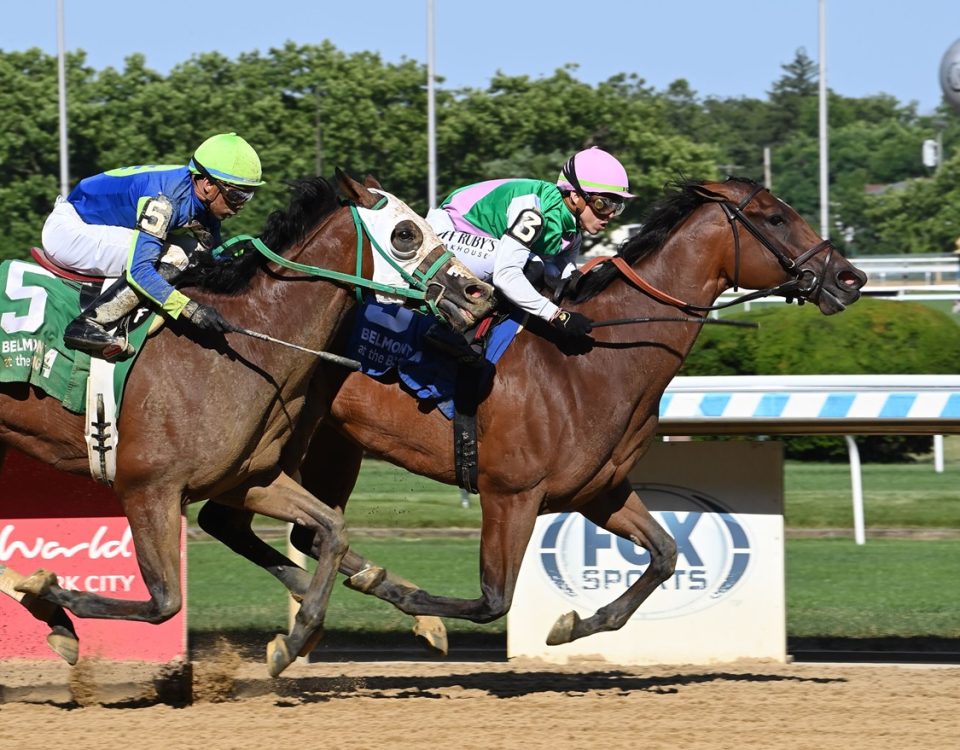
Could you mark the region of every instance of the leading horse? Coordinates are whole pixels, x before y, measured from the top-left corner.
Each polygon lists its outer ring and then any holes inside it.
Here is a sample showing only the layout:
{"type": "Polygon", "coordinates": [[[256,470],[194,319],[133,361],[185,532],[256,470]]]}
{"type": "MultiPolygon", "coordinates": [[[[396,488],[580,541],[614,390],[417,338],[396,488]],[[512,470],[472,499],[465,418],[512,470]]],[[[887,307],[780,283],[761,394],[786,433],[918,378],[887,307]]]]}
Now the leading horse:
{"type": "MultiPolygon", "coordinates": [[[[657,586],[673,574],[677,547],[632,488],[626,476],[655,437],[660,398],[688,354],[719,294],[738,286],[759,290],[747,296],[779,295],[816,304],[824,315],[836,314],[857,300],[867,277],[834,250],[793,208],[753,181],[733,178],[720,182],[682,181],[653,208],[643,230],[622,246],[618,255],[585,273],[567,303],[595,320],[626,319],[635,325],[596,327],[589,346],[574,349],[559,342],[550,327],[533,320],[497,364],[493,382],[476,415],[479,450],[479,490],[482,513],[479,598],[461,599],[432,595],[349,550],[340,562],[348,586],[389,601],[406,613],[488,622],[505,614],[510,607],[519,568],[538,514],[578,511],[598,526],[650,552],[649,567],[616,600],[585,619],[572,611],[561,617],[549,632],[548,643],[557,644],[622,626],[657,586]]],[[[413,472],[449,484],[456,483],[451,423],[435,410],[426,409],[397,385],[322,368],[313,384],[321,395],[329,392],[331,379],[340,383],[328,416],[321,424],[300,467],[301,482],[327,504],[343,512],[367,451],[413,472]]],[[[309,575],[253,535],[248,514],[208,502],[198,519],[204,529],[273,574],[296,595],[303,594],[309,575]]],[[[445,632],[434,622],[428,639],[445,650],[445,632]]],[[[292,542],[308,554],[307,537],[294,528],[292,542]]]]}
{"type": "MultiPolygon", "coordinates": [[[[234,334],[208,336],[175,321],[148,340],[128,380],[118,424],[119,440],[114,488],[128,521],[149,600],[125,600],[61,588],[52,572],[40,571],[16,584],[17,592],[34,598],[31,603],[65,639],[74,634],[61,609],[52,614],[37,605],[40,600],[84,617],[162,622],[181,609],[179,546],[182,505],[207,498],[299,525],[315,541],[308,546],[339,561],[347,547],[342,518],[281,469],[280,454],[302,455],[325,405],[310,384],[319,363],[314,356],[234,334]],[[275,499],[268,508],[259,502],[264,493],[275,499]]],[[[429,296],[454,327],[464,328],[489,310],[493,292],[450,255],[428,225],[409,208],[370,179],[363,185],[337,170],[341,201],[330,183],[320,178],[298,182],[289,210],[272,214],[261,239],[275,251],[269,258],[253,251],[222,267],[246,283],[242,295],[196,290],[197,300],[215,304],[229,320],[315,351],[326,347],[357,300],[353,289],[371,279],[376,263],[371,243],[408,279],[421,278],[429,296]]],[[[0,384],[0,436],[5,444],[68,472],[88,472],[83,415],[72,413],[31,385],[0,384]]],[[[271,657],[271,670],[278,674],[308,643],[309,636],[320,630],[337,565],[317,571],[303,591],[303,604],[289,636],[289,650],[271,657]]]]}

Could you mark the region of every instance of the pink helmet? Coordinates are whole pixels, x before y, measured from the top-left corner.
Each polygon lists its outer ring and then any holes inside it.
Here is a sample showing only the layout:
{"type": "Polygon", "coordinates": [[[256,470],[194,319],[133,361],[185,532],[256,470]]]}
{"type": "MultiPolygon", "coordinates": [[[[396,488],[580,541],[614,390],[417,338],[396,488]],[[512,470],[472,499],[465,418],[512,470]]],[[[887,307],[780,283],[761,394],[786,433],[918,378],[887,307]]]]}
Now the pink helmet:
{"type": "Polygon", "coordinates": [[[626,170],[618,160],[607,152],[596,147],[579,151],[566,162],[556,183],[561,189],[574,190],[580,194],[602,193],[618,195],[624,198],[634,197],[628,190],[629,184],[626,170]]]}

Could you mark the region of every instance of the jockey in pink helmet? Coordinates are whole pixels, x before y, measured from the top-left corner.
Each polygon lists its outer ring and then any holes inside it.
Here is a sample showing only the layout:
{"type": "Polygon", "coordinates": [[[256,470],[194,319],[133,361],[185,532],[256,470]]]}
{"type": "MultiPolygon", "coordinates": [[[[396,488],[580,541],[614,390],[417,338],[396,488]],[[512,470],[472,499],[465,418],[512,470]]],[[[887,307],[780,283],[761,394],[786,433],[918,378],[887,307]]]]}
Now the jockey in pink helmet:
{"type": "Polygon", "coordinates": [[[501,295],[523,311],[551,323],[561,334],[573,338],[585,337],[592,329],[592,321],[578,311],[564,310],[534,288],[529,277],[538,275],[556,281],[566,279],[573,273],[584,233],[594,235],[604,230],[608,222],[623,211],[626,199],[631,198],[626,171],[617,159],[599,148],[590,148],[579,152],[568,160],[556,183],[532,179],[498,179],[469,185],[454,191],[426,218],[448,248],[480,279],[492,282],[501,295]]]}

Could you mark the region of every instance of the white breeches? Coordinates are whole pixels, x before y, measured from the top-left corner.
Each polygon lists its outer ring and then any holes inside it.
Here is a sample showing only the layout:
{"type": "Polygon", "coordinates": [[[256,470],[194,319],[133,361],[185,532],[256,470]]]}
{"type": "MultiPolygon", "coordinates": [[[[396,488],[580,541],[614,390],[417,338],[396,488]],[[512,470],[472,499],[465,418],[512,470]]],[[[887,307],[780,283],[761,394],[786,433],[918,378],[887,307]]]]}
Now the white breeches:
{"type": "Polygon", "coordinates": [[[42,244],[45,251],[58,265],[87,275],[113,277],[122,277],[133,238],[134,230],[123,227],[87,224],[81,218],[72,205],[62,197],[58,197],[53,210],[45,222],[42,232],[42,244]]]}

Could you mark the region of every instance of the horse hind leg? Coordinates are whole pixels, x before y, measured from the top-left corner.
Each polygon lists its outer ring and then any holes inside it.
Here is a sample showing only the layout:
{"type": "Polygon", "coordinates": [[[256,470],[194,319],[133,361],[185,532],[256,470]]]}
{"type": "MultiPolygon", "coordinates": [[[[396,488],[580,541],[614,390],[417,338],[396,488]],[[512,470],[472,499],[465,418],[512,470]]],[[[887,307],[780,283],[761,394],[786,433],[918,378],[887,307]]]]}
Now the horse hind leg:
{"type": "Polygon", "coordinates": [[[645,571],[622,595],[584,620],[575,612],[571,611],[558,618],[547,638],[547,645],[567,643],[598,632],[612,631],[621,628],[656,588],[673,575],[677,557],[676,543],[651,515],[629,483],[625,482],[612,491],[599,497],[579,510],[584,516],[599,526],[646,549],[650,553],[651,560],[645,571]]]}
{"type": "Polygon", "coordinates": [[[23,586],[27,578],[7,566],[0,564],[0,591],[20,603],[35,618],[47,624],[51,629],[46,638],[50,648],[70,665],[75,665],[79,657],[79,639],[73,624],[63,608],[18,589],[17,586],[23,586]]]}
{"type": "MultiPolygon", "coordinates": [[[[255,514],[241,507],[223,504],[224,499],[218,498],[207,501],[200,510],[197,520],[201,529],[233,551],[269,573],[279,580],[297,601],[301,601],[311,582],[312,575],[259,537],[253,530],[251,525],[255,514]]],[[[312,532],[301,526],[293,529],[307,531],[307,546],[312,545],[312,532]]]]}

